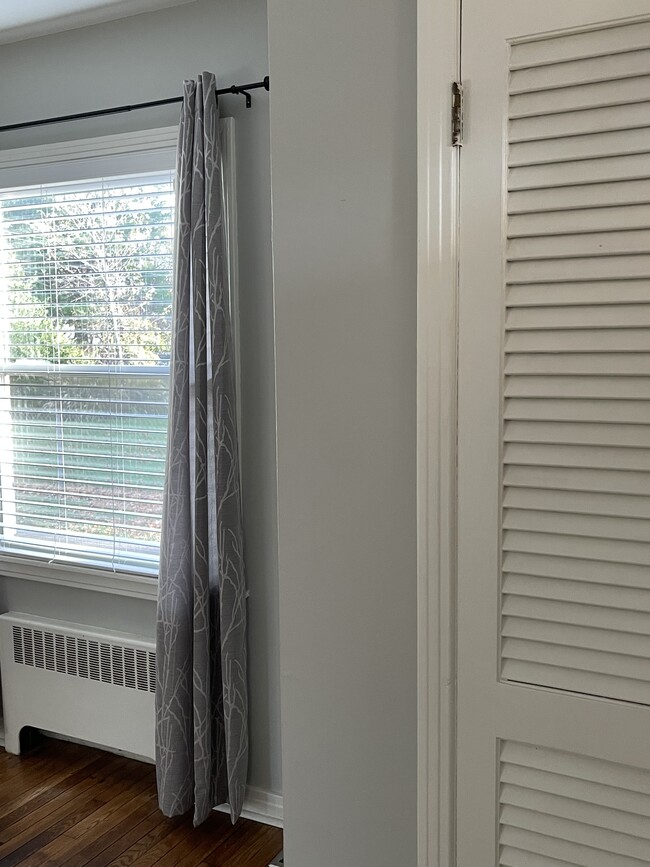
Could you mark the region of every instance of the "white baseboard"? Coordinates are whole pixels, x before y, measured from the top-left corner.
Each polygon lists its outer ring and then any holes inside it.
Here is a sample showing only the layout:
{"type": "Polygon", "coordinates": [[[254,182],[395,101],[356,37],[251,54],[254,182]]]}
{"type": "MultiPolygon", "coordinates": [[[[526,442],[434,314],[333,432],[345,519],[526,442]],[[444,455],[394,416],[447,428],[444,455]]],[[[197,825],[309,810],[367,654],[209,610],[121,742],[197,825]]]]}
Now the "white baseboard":
{"type": "MultiPolygon", "coordinates": [[[[241,817],[276,827],[283,828],[283,800],[282,796],[254,787],[248,787],[241,817]]],[[[227,804],[214,808],[225,813],[231,812],[227,804]]]]}

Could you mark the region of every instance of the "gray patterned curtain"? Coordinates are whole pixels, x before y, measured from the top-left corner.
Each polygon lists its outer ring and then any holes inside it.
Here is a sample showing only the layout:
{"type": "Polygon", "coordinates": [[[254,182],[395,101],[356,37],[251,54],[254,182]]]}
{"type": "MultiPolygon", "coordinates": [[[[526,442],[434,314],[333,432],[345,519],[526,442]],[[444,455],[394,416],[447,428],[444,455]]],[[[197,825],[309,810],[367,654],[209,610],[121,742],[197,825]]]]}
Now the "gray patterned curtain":
{"type": "Polygon", "coordinates": [[[229,803],[233,824],[241,813],[247,773],[246,607],[243,562],[233,344],[229,312],[218,112],[214,75],[203,73],[197,81],[185,81],[177,160],[177,206],[168,451],[161,545],[157,631],[156,754],[159,804],[166,817],[194,810],[194,825],[201,823],[215,805],[229,803]]]}

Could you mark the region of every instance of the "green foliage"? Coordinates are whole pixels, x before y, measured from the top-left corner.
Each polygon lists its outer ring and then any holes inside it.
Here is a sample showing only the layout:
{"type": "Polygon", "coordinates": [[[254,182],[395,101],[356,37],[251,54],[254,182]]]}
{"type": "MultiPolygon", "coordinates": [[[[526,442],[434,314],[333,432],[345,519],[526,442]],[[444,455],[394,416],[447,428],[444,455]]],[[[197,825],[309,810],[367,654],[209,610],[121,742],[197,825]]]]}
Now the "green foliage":
{"type": "Polygon", "coordinates": [[[162,187],[158,189],[146,187],[124,187],[102,191],[54,192],[4,201],[2,209],[6,247],[9,261],[10,360],[37,359],[58,363],[113,364],[152,364],[168,362],[170,350],[171,280],[171,194],[162,187]]]}

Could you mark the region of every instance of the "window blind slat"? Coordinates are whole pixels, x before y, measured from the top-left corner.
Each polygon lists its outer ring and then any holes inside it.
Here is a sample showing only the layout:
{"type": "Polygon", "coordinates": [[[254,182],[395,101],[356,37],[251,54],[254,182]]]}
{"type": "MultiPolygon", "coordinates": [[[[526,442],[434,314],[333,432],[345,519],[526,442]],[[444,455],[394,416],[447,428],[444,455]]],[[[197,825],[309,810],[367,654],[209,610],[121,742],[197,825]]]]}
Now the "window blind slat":
{"type": "MultiPolygon", "coordinates": [[[[147,490],[158,492],[161,489],[159,485],[153,484],[139,483],[134,490],[134,485],[112,480],[110,484],[102,483],[80,479],[72,479],[69,484],[75,487],[84,486],[88,487],[90,491],[105,489],[112,490],[118,492],[121,490],[125,492],[123,496],[128,496],[130,501],[131,492],[135,490],[140,492],[147,490]]],[[[39,475],[24,473],[20,473],[20,479],[16,481],[16,489],[27,480],[32,481],[42,481],[44,477],[39,475]]],[[[120,497],[119,492],[115,495],[120,497]]]]}

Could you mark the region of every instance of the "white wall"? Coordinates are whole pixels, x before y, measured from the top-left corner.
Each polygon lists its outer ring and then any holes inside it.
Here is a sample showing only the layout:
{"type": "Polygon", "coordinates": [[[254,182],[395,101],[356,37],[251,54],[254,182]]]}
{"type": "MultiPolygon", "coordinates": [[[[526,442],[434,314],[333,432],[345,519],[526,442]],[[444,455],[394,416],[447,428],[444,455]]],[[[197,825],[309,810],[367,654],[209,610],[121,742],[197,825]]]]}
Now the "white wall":
{"type": "Polygon", "coordinates": [[[416,155],[416,0],[269,0],[271,82],[271,137],[278,442],[279,540],[285,849],[287,867],[413,867],[416,863],[416,600],[415,525],[416,155]]]}
{"type": "MultiPolygon", "coordinates": [[[[416,292],[415,85],[415,0],[268,0],[270,53],[276,328],[281,644],[286,852],[288,867],[414,867],[416,838],[415,307],[416,292]]],[[[267,70],[266,9],[263,0],[199,0],[195,4],[2,47],[0,51],[0,103],[3,123],[180,93],[180,80],[204,69],[214,69],[225,82],[257,79],[267,70]]],[[[275,462],[267,96],[256,94],[250,113],[235,97],[222,100],[222,107],[237,118],[243,376],[244,455],[251,626],[252,784],[279,790],[275,462]]],[[[0,606],[83,619],[93,611],[97,622],[153,631],[153,607],[147,603],[5,579],[0,581],[0,606]]],[[[176,107],[2,136],[0,147],[169,124],[178,116],[176,107]]]]}
{"type": "MultiPolygon", "coordinates": [[[[182,81],[205,69],[215,72],[224,85],[261,79],[268,69],[266,3],[262,0],[201,0],[192,4],[0,47],[0,100],[2,124],[172,96],[182,93],[182,81]]],[[[268,95],[254,91],[254,109],[245,110],[243,98],[221,97],[222,114],[236,116],[240,269],[240,300],[243,395],[243,460],[248,578],[250,591],[251,785],[281,792],[279,686],[273,346],[268,95]]],[[[153,634],[155,619],[154,605],[148,602],[0,577],[0,610],[12,609],[153,634]]],[[[179,106],[0,135],[0,148],[168,125],[177,121],[179,106]]]]}

